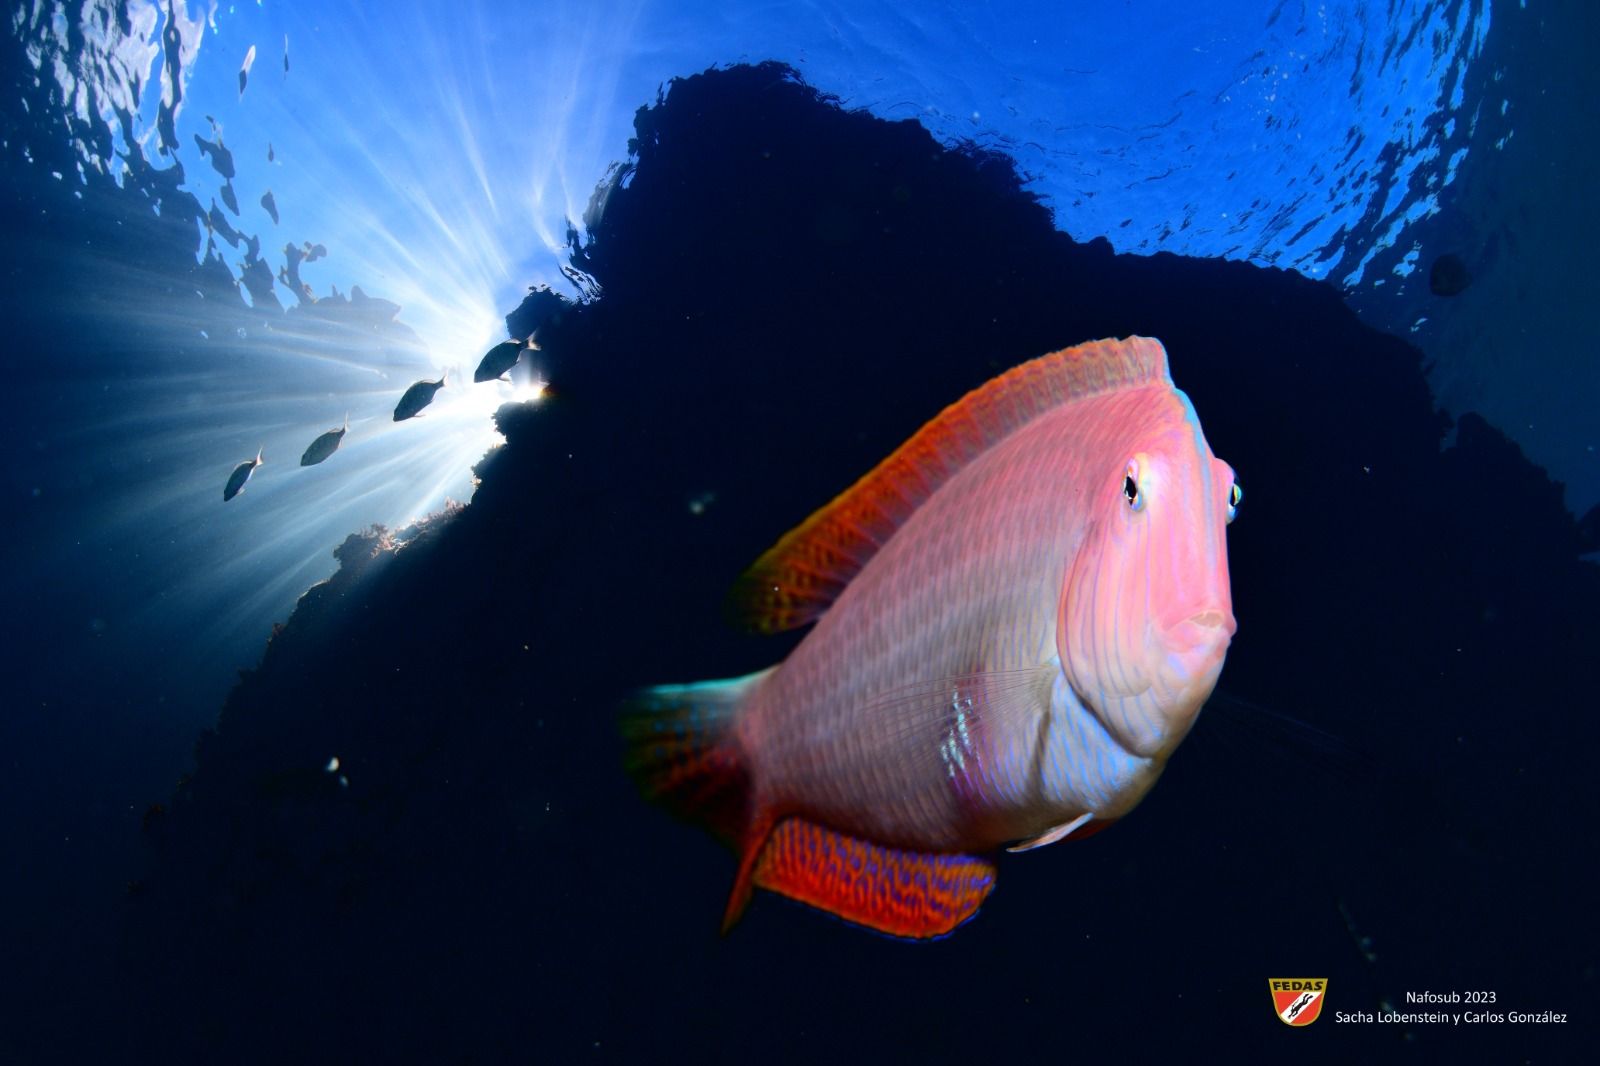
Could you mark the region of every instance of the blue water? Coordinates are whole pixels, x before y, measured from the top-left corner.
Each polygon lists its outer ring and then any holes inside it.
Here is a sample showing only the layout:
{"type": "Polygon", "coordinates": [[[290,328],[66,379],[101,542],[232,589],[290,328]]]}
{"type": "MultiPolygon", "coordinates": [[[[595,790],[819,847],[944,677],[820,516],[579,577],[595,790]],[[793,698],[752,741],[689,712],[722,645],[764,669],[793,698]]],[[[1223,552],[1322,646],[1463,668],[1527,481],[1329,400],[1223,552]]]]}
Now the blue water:
{"type": "MultiPolygon", "coordinates": [[[[915,119],[943,141],[966,141],[1007,152],[1068,234],[1109,239],[1117,251],[1227,257],[1333,281],[1370,322],[1420,341],[1447,411],[1483,410],[1569,485],[1568,506],[1580,514],[1600,498],[1589,401],[1600,393],[1590,362],[1564,356],[1586,336],[1564,282],[1582,271],[1557,264],[1573,243],[1509,213],[1537,210],[1522,171],[1556,168],[1558,159],[1507,161],[1522,110],[1534,111],[1551,90],[1540,79],[1519,85],[1491,44],[1492,10],[1481,4],[1281,5],[1264,13],[1251,4],[1174,22],[1163,4],[1130,5],[1098,22],[1080,11],[936,11],[914,20],[873,4],[750,12],[744,4],[682,11],[670,5],[455,5],[447,18],[424,6],[335,13],[262,3],[197,9],[172,21],[181,89],[169,147],[157,121],[172,78],[160,41],[170,27],[158,4],[131,4],[128,29],[66,34],[73,22],[92,28],[113,8],[82,4],[76,17],[34,15],[17,28],[74,150],[36,161],[26,137],[13,144],[13,160],[72,182],[156,183],[127,173],[128,152],[167,175],[233,230],[196,232],[234,278],[266,277],[263,300],[293,306],[304,299],[271,278],[285,266],[287,243],[327,249],[297,274],[317,296],[363,290],[395,304],[418,343],[370,357],[329,350],[289,333],[219,338],[159,306],[123,307],[177,351],[166,366],[130,368],[110,341],[90,356],[116,366],[119,419],[77,429],[68,413],[41,418],[41,426],[92,435],[78,447],[48,449],[79,470],[85,446],[110,463],[134,441],[145,466],[74,510],[115,553],[133,524],[155,520],[168,551],[140,557],[145,567],[204,557],[204,588],[171,574],[163,584],[191,610],[210,612],[225,598],[229,660],[237,660],[306,585],[329,572],[328,544],[371,522],[399,526],[471,491],[468,468],[494,439],[486,417],[509,394],[447,393],[425,426],[384,426],[394,384],[472,366],[528,285],[575,292],[562,273],[569,223],[582,239],[593,188],[625,152],[633,113],[671,76],[758,57],[791,62],[812,84],[880,117],[915,119]],[[269,461],[252,491],[271,540],[240,555],[198,487],[261,445],[269,461]],[[364,476],[356,487],[328,469],[283,495],[280,462],[349,410],[364,476]],[[1450,251],[1472,262],[1473,293],[1450,303],[1427,293],[1427,264],[1450,251]],[[209,375],[207,347],[236,339],[256,351],[241,375],[209,375]],[[224,144],[235,176],[226,181],[196,139],[224,144]],[[252,47],[256,64],[241,94],[238,70],[252,47]],[[1548,256],[1550,268],[1531,280],[1525,263],[1548,256]],[[241,210],[219,207],[226,184],[241,210]],[[1554,244],[1510,252],[1511,240],[1554,244]],[[1502,195],[1510,176],[1525,195],[1502,195]],[[216,455],[209,467],[179,456],[216,455]],[[259,201],[272,194],[276,222],[259,201]]],[[[59,478],[39,470],[12,483],[29,510],[50,512],[59,478]]],[[[1539,12],[1505,11],[1502,38],[1535,32],[1539,12]]]]}
{"type": "MultiPolygon", "coordinates": [[[[565,387],[556,358],[533,352],[506,383],[466,384],[530,288],[548,288],[576,309],[643,301],[605,258],[607,224],[638,236],[646,222],[607,209],[637,179],[636,113],[669,98],[671,79],[775,59],[847,112],[924,129],[939,147],[1005,160],[1056,231],[1186,276],[1171,257],[1219,262],[1304,277],[1372,330],[1416,346],[1435,406],[1453,419],[1475,411],[1556,481],[1540,530],[1600,504],[1600,368],[1590,304],[1596,157],[1587,133],[1593,15],[1580,3],[1222,3],[1176,15],[1171,4],[510,4],[77,3],[17,4],[6,19],[4,106],[9,419],[0,581],[8,662],[2,747],[5,848],[16,864],[4,933],[37,980],[0,1015],[0,1056],[75,1059],[71,1041],[41,1041],[23,1018],[66,1019],[76,998],[113,999],[130,971],[103,948],[125,936],[124,886],[161,880],[140,830],[151,802],[176,809],[174,782],[197,768],[194,743],[304,592],[339,568],[333,552],[349,535],[381,525],[404,545],[431,514],[453,513],[496,475],[480,461],[506,438],[493,415],[508,401],[534,411],[565,387]],[[422,418],[395,423],[390,412],[406,385],[443,374],[449,383],[422,418]],[[300,451],[348,415],[351,432],[327,463],[301,469],[300,451]],[[1430,271],[1446,255],[1462,262],[1470,283],[1452,296],[1430,291],[1430,271]],[[261,448],[265,461],[239,498],[222,502],[227,473],[261,448]]],[[[592,471],[601,497],[639,454],[678,454],[643,427],[637,389],[658,394],[707,434],[719,414],[695,407],[694,364],[660,366],[646,334],[579,390],[590,418],[617,417],[615,467],[592,471]]],[[[697,322],[786,250],[702,262],[698,246],[735,248],[760,211],[726,200],[672,238],[695,271],[674,281],[697,322]]],[[[955,243],[937,248],[952,337],[982,321],[1027,318],[1025,298],[988,280],[1009,267],[992,247],[955,243]]],[[[804,494],[764,511],[697,472],[658,490],[767,541],[841,485],[819,468],[804,494]]],[[[795,280],[769,331],[844,349],[893,286],[821,298],[795,280]]],[[[1308,373],[1242,421],[1290,441],[1295,411],[1324,410],[1336,391],[1308,373]]],[[[1440,970],[1495,983],[1529,1010],[1552,998],[1533,957],[1479,975],[1457,958],[1440,970]]],[[[1523,803],[1417,773],[1398,792],[1414,806],[1384,817],[1423,817],[1443,794],[1524,813],[1523,803]]],[[[846,221],[824,225],[845,259],[857,256],[848,158],[809,186],[846,221]]],[[[1545,555],[1547,542],[1515,532],[1534,515],[1492,506],[1503,485],[1466,480],[1477,523],[1545,555]]],[[[851,430],[886,445],[955,394],[885,401],[880,421],[851,430]]],[[[1288,320],[1231,364],[1297,367],[1312,343],[1288,320]]],[[[1346,564],[1405,596],[1406,562],[1355,536],[1346,564]]],[[[707,390],[776,400],[757,335],[745,370],[725,369],[707,390]]],[[[584,826],[598,868],[619,834],[675,832],[639,813],[638,823],[584,826]]],[[[492,582],[469,568],[450,572],[465,633],[492,582]]],[[[692,555],[684,570],[709,589],[742,561],[692,555]]],[[[1410,545],[1436,516],[1421,506],[1387,515],[1410,545]]],[[[710,953],[718,942],[693,916],[671,943],[710,953]]],[[[583,1043],[639,1046],[586,1015],[583,1043]]],[[[817,1001],[815,1024],[865,1025],[862,1015],[817,1001]]],[[[570,596],[528,612],[580,613],[586,586],[570,578],[570,596]]],[[[603,746],[574,756],[599,777],[621,774],[603,746]]],[[[1462,594],[1485,627],[1509,599],[1462,594]]],[[[533,488],[521,512],[534,525],[560,522],[533,488]]],[[[1387,455],[1352,452],[1342,473],[1384,471],[1387,455]]],[[[1577,1011],[1593,1026],[1593,943],[1577,1011]]],[[[1339,934],[1352,946],[1368,935],[1342,902],[1339,934]]],[[[1388,981],[1386,994],[1447,977],[1424,970],[1388,981]]],[[[1425,690],[1397,650],[1395,688],[1425,690]]],[[[1161,940],[1134,941],[1160,980],[1161,940]]],[[[1516,581],[1485,563],[1460,581],[1516,581]]],[[[1232,319],[1267,318],[1263,307],[1223,304],[1232,319]]],[[[1335,965],[1332,960],[1281,958],[1280,970],[1335,965]]],[[[1367,416],[1357,397],[1327,423],[1367,416]]],[[[1206,303],[1193,288],[1170,296],[1172,306],[1206,303]]],[[[682,678],[716,675],[715,665],[683,664],[682,678]]],[[[1491,716],[1460,710],[1463,736],[1491,716]]],[[[785,920],[803,937],[813,916],[795,910],[785,920]]],[[[609,682],[670,679],[627,669],[609,682]]],[[[1561,551],[1594,552],[1593,530],[1561,551]]],[[[709,884],[726,871],[697,852],[709,884]]],[[[292,904],[262,920],[296,924],[292,904]]],[[[580,812],[584,798],[538,800],[580,812]]],[[[372,860],[390,871],[405,845],[372,860]]],[[[195,1045],[229,1057],[215,1034],[195,1045]]],[[[478,677],[450,682],[469,700],[478,677]]]]}

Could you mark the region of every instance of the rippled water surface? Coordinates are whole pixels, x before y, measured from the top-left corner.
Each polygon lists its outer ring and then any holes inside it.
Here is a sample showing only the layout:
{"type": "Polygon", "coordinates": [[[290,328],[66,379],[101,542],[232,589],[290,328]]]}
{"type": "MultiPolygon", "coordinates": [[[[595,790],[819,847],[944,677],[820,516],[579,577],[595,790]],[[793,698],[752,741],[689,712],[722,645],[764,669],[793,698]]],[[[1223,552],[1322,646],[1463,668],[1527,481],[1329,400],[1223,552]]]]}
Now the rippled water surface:
{"type": "MultiPolygon", "coordinates": [[[[6,838],[37,872],[12,878],[14,914],[41,916],[26,950],[52,981],[85,973],[95,996],[113,995],[118,977],[71,961],[120,934],[103,889],[138,879],[140,820],[192,764],[192,742],[304,593],[339,569],[333,549],[376,525],[393,549],[471,499],[502,436],[494,414],[563,400],[561,373],[547,352],[528,351],[504,380],[471,381],[481,355],[515,328],[606,305],[606,225],[644,232],[640,218],[608,215],[611,199],[637,179],[646,110],[669,101],[676,78],[776,60],[836,109],[914,126],[991,177],[1010,167],[1073,243],[1157,260],[1143,277],[1241,278],[1256,270],[1288,271],[1321,284],[1322,310],[1352,309],[1364,324],[1419,348],[1435,404],[1479,443],[1499,431],[1563,487],[1544,487],[1550,525],[1582,516],[1560,550],[1574,556],[1600,549],[1600,364],[1592,305],[1596,178],[1588,50],[1599,28],[1585,4],[1471,0],[1175,4],[635,3],[336,3],[32,0],[6,11],[0,102],[8,398],[0,584],[13,663],[6,724],[6,838]],[[445,381],[421,417],[396,421],[395,404],[409,385],[445,381]],[[313,437],[349,425],[326,461],[301,465],[313,437]],[[1173,257],[1236,263],[1240,274],[1186,274],[1173,257]],[[260,454],[242,494],[223,502],[229,472],[260,454]]],[[[731,199],[671,233],[695,272],[663,286],[697,323],[787,252],[732,228],[753,215],[731,199]],[[709,264],[696,253],[726,246],[753,253],[709,264]]],[[[569,403],[593,420],[618,407],[616,472],[675,445],[640,437],[629,388],[641,380],[703,424],[695,395],[642,337],[569,403]]],[[[976,241],[931,252],[961,278],[945,296],[952,333],[1023,316],[1021,291],[994,280],[1028,262],[976,241]]],[[[894,287],[837,293],[824,281],[762,329],[828,347],[894,287]]],[[[872,252],[847,160],[818,170],[816,236],[854,266],[872,252]]],[[[1405,594],[1406,569],[1356,537],[1295,564],[1389,575],[1378,598],[1405,594]]],[[[1255,426],[1274,432],[1328,402],[1336,368],[1256,405],[1255,426]]],[[[778,416],[788,411],[753,332],[748,371],[723,371],[716,382],[778,416]]],[[[1513,541],[1526,510],[1493,506],[1504,483],[1470,483],[1455,495],[1513,541]]],[[[1288,323],[1236,360],[1296,367],[1312,345],[1288,323]]],[[[719,484],[661,485],[700,519],[728,503],[719,484]]],[[[1463,593],[1473,627],[1505,624],[1512,599],[1463,593]]],[[[1437,516],[1421,503],[1386,516],[1410,545],[1437,516]]],[[[1352,453],[1337,477],[1391,476],[1388,454],[1352,453]]],[[[1451,790],[1420,770],[1397,792],[1420,804],[1451,790]]],[[[468,568],[458,573],[464,619],[492,584],[468,568]]],[[[1370,600],[1328,608],[1320,618],[1382,610],[1370,600]]],[[[1461,589],[1500,570],[1486,562],[1462,569],[1461,589]]],[[[1327,485],[1360,509],[1359,479],[1327,485]]],[[[1234,320],[1267,319],[1267,307],[1226,306],[1234,320]]],[[[885,395],[883,425],[915,421],[885,395]]],[[[62,1004],[41,982],[25,1004],[62,1004]]],[[[1110,298],[1064,290],[1061,306],[1110,298]]],[[[812,427],[829,427],[830,410],[805,409],[812,427]]],[[[1194,290],[1171,294],[1172,305],[1207,302],[1194,290]]],[[[1346,912],[1350,944],[1367,936],[1346,912]]]]}

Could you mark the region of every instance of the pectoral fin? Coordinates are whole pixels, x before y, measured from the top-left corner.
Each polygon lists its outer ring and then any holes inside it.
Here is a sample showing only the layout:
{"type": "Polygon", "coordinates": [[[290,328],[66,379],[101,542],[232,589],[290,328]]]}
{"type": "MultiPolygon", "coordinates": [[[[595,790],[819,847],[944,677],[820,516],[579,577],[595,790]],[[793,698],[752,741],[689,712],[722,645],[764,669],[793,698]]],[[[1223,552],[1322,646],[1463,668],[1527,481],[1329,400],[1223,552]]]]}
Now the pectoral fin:
{"type": "Polygon", "coordinates": [[[1075,819],[1057,826],[1043,834],[1005,849],[1010,853],[1022,852],[1049,845],[1065,838],[1092,820],[1093,812],[1086,812],[1075,819]]]}
{"type": "Polygon", "coordinates": [[[986,736],[1031,735],[1048,709],[1051,683],[1061,670],[1054,660],[1035,667],[957,675],[913,683],[880,694],[865,702],[855,716],[858,721],[869,722],[901,739],[906,760],[921,760],[917,773],[934,779],[947,778],[958,787],[965,781],[982,781],[987,748],[986,736]]]}

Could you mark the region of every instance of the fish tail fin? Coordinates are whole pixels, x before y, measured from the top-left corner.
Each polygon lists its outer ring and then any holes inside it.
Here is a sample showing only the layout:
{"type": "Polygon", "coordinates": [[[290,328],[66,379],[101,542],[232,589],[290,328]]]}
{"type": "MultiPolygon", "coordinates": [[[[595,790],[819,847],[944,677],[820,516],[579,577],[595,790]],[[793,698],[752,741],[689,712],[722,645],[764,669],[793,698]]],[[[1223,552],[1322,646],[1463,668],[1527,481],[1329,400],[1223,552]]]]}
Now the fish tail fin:
{"type": "Polygon", "coordinates": [[[349,414],[348,409],[345,414],[344,419],[343,428],[347,431],[349,427],[349,414]]]}
{"type": "Polygon", "coordinates": [[[258,448],[258,453],[255,460],[256,465],[260,465],[263,461],[264,445],[258,448]]]}
{"type": "Polygon", "coordinates": [[[628,768],[646,796],[682,816],[701,822],[740,854],[739,867],[720,924],[724,935],[740,920],[758,886],[891,936],[920,939],[942,937],[973,916],[994,886],[996,871],[990,859],[972,855],[924,853],[885,847],[763,807],[752,785],[752,770],[734,729],[738,716],[775,667],[745,677],[686,685],[661,686],[640,691],[626,706],[622,720],[628,768]]]}
{"type": "Polygon", "coordinates": [[[772,669],[742,677],[683,685],[665,685],[641,690],[626,703],[621,721],[628,770],[646,796],[679,815],[703,823],[728,844],[742,845],[749,816],[746,807],[749,790],[747,762],[732,727],[742,706],[772,669]]]}
{"type": "Polygon", "coordinates": [[[640,691],[625,706],[621,724],[628,770],[647,797],[679,815],[700,823],[741,854],[740,869],[722,921],[724,932],[738,920],[750,898],[756,862],[771,828],[771,820],[753,810],[749,763],[733,728],[742,707],[776,667],[742,677],[694,684],[658,686],[640,691]]]}

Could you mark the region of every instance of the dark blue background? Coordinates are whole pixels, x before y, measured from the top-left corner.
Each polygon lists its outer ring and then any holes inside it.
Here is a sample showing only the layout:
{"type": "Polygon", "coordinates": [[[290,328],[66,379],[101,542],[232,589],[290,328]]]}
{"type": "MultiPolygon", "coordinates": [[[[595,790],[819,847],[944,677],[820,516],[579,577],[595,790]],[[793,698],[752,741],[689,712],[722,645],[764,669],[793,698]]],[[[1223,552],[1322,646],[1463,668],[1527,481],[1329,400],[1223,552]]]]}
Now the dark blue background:
{"type": "Polygon", "coordinates": [[[1062,235],[1002,155],[938,145],[919,125],[844,112],[773,66],[691,77],[638,117],[628,172],[567,250],[570,267],[602,294],[587,304],[540,295],[509,316],[512,333],[540,323],[552,398],[499,413],[507,444],[484,460],[472,507],[408,531],[397,553],[376,534],[346,541],[335,580],[310,592],[198,744],[193,774],[173,791],[167,759],[193,735],[225,662],[194,659],[224,614],[161,609],[176,563],[135,533],[79,551],[98,504],[152,460],[137,449],[79,451],[51,426],[123,426],[151,366],[203,360],[269,387],[247,347],[262,325],[421,371],[414,334],[367,304],[327,300],[286,313],[249,307],[199,249],[187,195],[154,179],[75,190],[30,168],[7,168],[7,320],[20,410],[5,429],[14,498],[45,490],[0,527],[7,559],[6,853],[16,862],[3,932],[12,959],[0,1049],[20,1061],[93,1059],[502,1061],[685,1055],[718,1060],[1069,1054],[1167,1058],[1209,1045],[1238,1060],[1475,1057],[1570,1062],[1594,1035],[1593,794],[1584,787],[1594,732],[1597,573],[1557,487],[1482,418],[1438,416],[1415,348],[1360,323],[1332,287],[1245,263],[1118,254],[1062,235]],[[1238,469],[1250,498],[1230,534],[1239,634],[1214,706],[1138,814],[1093,840],[1003,860],[999,889],[976,921],[938,945],[896,944],[767,897],[725,941],[714,933],[733,863],[708,837],[645,806],[622,776],[612,708],[633,684],[726,676],[776,662],[789,645],[732,635],[720,622],[720,597],[745,563],[963,391],[1018,361],[1080,339],[1133,332],[1161,337],[1218,453],[1238,469]],[[1567,1011],[1565,1028],[1343,1027],[1290,1031],[1269,1016],[1266,977],[1329,976],[1328,1011],[1378,1008],[1418,989],[1492,988],[1507,1009],[1567,1011]],[[242,339],[188,354],[125,309],[143,304],[242,339]],[[1250,704],[1338,736],[1335,749],[1250,704]],[[337,754],[348,788],[322,769],[337,754]]]}

